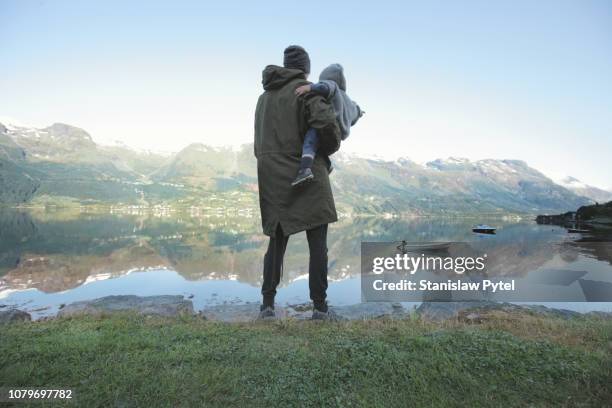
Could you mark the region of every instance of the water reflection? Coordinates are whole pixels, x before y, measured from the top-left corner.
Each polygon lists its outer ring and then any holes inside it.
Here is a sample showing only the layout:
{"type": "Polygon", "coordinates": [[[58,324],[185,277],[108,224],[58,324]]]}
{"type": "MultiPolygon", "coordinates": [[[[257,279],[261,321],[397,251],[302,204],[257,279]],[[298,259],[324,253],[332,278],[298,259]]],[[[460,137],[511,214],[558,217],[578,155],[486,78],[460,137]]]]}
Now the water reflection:
{"type": "MultiPolygon", "coordinates": [[[[3,209],[0,213],[0,303],[9,304],[24,300],[41,300],[45,294],[72,293],[80,299],[119,293],[149,294],[184,293],[199,293],[195,304],[216,300],[256,301],[261,280],[261,264],[268,240],[260,232],[259,219],[251,217],[208,217],[187,213],[166,213],[162,215],[96,214],[74,211],[51,211],[29,212],[3,209]]],[[[360,245],[362,241],[466,241],[488,252],[492,274],[503,276],[521,276],[540,267],[553,267],[577,262],[592,261],[588,268],[601,268],[606,274],[611,272],[612,256],[609,245],[595,249],[570,237],[562,227],[537,225],[531,221],[493,220],[489,223],[498,226],[498,234],[493,236],[476,235],[470,231],[475,219],[421,218],[397,220],[371,217],[346,219],[331,226],[329,236],[329,278],[333,283],[329,289],[346,302],[359,302],[360,245]]],[[[307,270],[308,252],[305,234],[298,234],[289,240],[282,286],[290,288],[282,295],[289,300],[307,300],[307,270]]],[[[46,297],[47,305],[73,299],[68,295],[46,297]]]]}

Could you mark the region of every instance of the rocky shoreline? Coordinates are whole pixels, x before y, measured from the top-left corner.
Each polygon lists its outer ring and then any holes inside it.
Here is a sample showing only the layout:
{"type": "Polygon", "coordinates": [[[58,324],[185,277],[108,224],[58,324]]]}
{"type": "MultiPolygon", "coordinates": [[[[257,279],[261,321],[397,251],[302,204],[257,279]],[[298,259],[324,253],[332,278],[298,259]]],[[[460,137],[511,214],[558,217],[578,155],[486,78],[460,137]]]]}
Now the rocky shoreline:
{"type": "MultiPolygon", "coordinates": [[[[332,307],[340,319],[350,321],[386,318],[395,319],[411,319],[416,318],[428,321],[442,321],[452,319],[457,319],[469,322],[479,322],[484,314],[496,310],[507,312],[525,312],[552,317],[571,318],[582,316],[595,316],[603,318],[612,318],[612,312],[591,312],[584,314],[575,311],[537,306],[518,305],[507,303],[483,302],[426,302],[415,308],[407,308],[397,303],[374,302],[332,307]]],[[[194,311],[192,300],[172,295],[142,297],[131,295],[109,296],[91,300],[72,303],[62,308],[55,317],[45,317],[40,320],[45,320],[83,315],[102,315],[118,312],[132,311],[144,315],[155,315],[167,317],[175,317],[185,315],[197,315],[207,320],[234,323],[254,321],[258,316],[259,304],[253,303],[240,305],[228,304],[207,307],[198,312],[194,311]]],[[[295,304],[297,305],[277,306],[277,319],[285,319],[308,320],[312,314],[310,304],[295,304]]],[[[16,309],[0,311],[0,325],[20,321],[31,321],[32,317],[29,313],[16,309]]]]}

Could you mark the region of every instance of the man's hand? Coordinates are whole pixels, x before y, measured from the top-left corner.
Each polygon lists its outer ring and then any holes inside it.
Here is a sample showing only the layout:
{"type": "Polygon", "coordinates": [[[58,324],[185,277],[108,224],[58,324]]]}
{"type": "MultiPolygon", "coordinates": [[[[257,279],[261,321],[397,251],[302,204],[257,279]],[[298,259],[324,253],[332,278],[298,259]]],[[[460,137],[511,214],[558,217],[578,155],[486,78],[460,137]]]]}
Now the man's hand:
{"type": "Polygon", "coordinates": [[[298,96],[300,96],[311,91],[311,85],[307,84],[309,85],[304,85],[300,86],[295,90],[295,94],[298,96]]]}

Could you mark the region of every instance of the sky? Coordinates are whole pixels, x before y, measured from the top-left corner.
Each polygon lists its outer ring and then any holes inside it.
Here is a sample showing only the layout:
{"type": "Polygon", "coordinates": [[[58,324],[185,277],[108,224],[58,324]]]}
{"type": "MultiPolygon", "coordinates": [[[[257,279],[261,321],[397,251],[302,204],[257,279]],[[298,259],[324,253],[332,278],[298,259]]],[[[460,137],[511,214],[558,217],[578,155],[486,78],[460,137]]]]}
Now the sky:
{"type": "Polygon", "coordinates": [[[339,62],[344,66],[349,94],[366,112],[341,149],[362,155],[388,158],[407,157],[417,162],[449,157],[520,159],[554,179],[569,175],[602,188],[612,188],[612,1],[404,1],[348,2],[340,1],[262,2],[142,1],[61,1],[0,0],[0,114],[40,128],[59,121],[83,128],[99,143],[121,142],[140,149],[175,152],[189,144],[234,145],[252,142],[254,108],[261,89],[261,70],[268,64],[282,64],[282,49],[291,44],[303,45],[311,55],[313,81],[327,64],[339,62]]]}

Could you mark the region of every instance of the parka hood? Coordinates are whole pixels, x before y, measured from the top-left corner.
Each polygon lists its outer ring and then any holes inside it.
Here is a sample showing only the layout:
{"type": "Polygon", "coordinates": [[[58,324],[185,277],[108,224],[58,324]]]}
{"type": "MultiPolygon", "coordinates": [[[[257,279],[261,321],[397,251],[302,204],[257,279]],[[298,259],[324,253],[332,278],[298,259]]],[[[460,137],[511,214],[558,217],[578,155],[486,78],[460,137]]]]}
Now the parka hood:
{"type": "Polygon", "coordinates": [[[307,79],[305,74],[302,70],[286,68],[274,65],[267,65],[262,73],[262,82],[264,90],[271,90],[280,88],[292,80],[297,79],[307,79]]]}
{"type": "Polygon", "coordinates": [[[332,64],[325,68],[321,73],[319,77],[319,81],[328,80],[334,81],[338,86],[341,90],[346,92],[346,80],[343,72],[343,68],[340,64],[332,64]]]}

